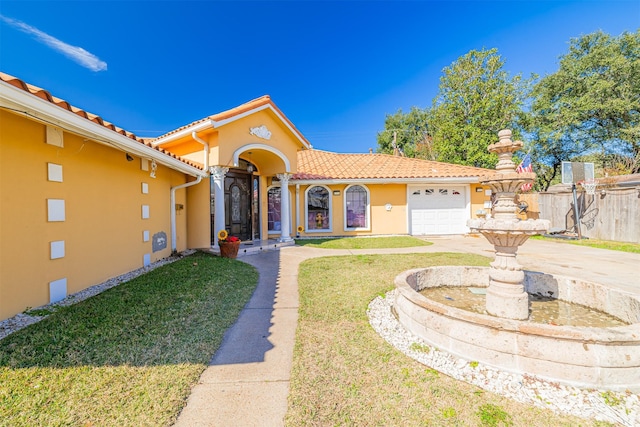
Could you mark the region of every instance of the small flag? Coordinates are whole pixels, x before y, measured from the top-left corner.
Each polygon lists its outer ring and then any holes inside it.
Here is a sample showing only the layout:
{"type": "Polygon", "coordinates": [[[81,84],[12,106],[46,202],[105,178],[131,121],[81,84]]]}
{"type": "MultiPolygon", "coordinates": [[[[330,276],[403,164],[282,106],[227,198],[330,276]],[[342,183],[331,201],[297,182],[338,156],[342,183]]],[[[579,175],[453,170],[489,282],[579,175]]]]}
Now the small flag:
{"type": "MultiPolygon", "coordinates": [[[[533,172],[532,164],[530,155],[527,153],[516,169],[517,173],[529,172],[533,172]]],[[[531,181],[530,183],[526,183],[521,186],[521,191],[525,192],[532,189],[533,184],[531,181]]]]}

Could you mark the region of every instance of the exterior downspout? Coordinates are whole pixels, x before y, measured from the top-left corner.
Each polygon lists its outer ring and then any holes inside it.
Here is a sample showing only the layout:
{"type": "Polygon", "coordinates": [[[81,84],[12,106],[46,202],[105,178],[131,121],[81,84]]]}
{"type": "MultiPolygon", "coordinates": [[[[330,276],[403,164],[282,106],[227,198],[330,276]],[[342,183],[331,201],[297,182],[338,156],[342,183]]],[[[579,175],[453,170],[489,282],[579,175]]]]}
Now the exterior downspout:
{"type": "Polygon", "coordinates": [[[179,185],[171,188],[170,192],[171,214],[170,220],[171,224],[171,248],[173,254],[177,251],[177,244],[176,217],[175,198],[176,190],[188,187],[199,184],[204,176],[198,175],[196,180],[179,185]]]}
{"type": "MultiPolygon", "coordinates": [[[[171,209],[170,213],[171,231],[171,249],[174,254],[177,250],[177,235],[175,199],[176,190],[199,184],[202,181],[203,175],[199,174],[196,180],[179,185],[171,188],[170,195],[170,203],[171,209]]],[[[198,137],[194,130],[192,133],[192,138],[204,146],[204,168],[205,174],[207,174],[209,162],[209,144],[205,141],[198,137]]]]}
{"type": "Polygon", "coordinates": [[[195,131],[193,131],[191,135],[194,140],[200,143],[204,146],[204,170],[208,172],[209,166],[209,146],[208,142],[205,141],[198,137],[195,131]]]}

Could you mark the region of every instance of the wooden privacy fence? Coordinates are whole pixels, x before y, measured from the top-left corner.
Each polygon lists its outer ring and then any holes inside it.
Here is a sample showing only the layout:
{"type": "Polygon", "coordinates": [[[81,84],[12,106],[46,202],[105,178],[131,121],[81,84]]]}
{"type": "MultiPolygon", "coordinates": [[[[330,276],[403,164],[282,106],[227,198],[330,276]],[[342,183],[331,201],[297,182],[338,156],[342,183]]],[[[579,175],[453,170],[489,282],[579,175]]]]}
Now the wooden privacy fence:
{"type": "MultiPolygon", "coordinates": [[[[614,188],[597,188],[595,196],[586,194],[579,186],[577,194],[580,217],[580,226],[583,237],[606,240],[625,242],[640,243],[640,187],[614,188]]],[[[574,230],[573,194],[569,185],[565,188],[549,192],[526,194],[519,195],[519,200],[527,203],[528,207],[526,214],[521,214],[521,218],[541,218],[551,220],[551,230],[574,230]]]]}

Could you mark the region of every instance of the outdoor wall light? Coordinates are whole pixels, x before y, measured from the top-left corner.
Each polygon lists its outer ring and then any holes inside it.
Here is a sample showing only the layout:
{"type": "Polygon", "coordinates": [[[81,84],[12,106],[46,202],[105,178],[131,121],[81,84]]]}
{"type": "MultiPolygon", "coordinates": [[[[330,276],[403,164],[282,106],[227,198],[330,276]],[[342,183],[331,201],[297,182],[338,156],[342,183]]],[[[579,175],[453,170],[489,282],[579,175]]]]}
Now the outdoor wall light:
{"type": "Polygon", "coordinates": [[[334,190],[333,193],[334,196],[339,196],[340,194],[340,190],[334,190]]]}
{"type": "Polygon", "coordinates": [[[389,203],[385,204],[385,207],[386,211],[391,211],[392,207],[393,206],[389,203]]]}

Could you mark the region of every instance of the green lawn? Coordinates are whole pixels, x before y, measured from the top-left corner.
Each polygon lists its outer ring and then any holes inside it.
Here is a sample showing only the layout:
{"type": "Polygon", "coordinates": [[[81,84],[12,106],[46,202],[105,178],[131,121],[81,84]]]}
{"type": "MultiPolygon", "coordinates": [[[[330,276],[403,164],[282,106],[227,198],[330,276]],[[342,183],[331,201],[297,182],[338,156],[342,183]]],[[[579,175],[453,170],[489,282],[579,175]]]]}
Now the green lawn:
{"type": "Polygon", "coordinates": [[[559,243],[565,243],[577,245],[625,252],[634,253],[640,253],[640,244],[634,243],[610,241],[593,239],[586,239],[576,240],[537,236],[533,236],[532,239],[558,242],[559,243]]]}
{"type": "Polygon", "coordinates": [[[240,262],[198,253],[156,269],[133,280],[72,306],[59,309],[42,321],[17,332],[0,341],[0,426],[156,426],[173,424],[191,390],[221,342],[225,330],[232,325],[257,285],[258,276],[255,268],[240,262]]]}
{"type": "Polygon", "coordinates": [[[400,272],[412,268],[440,265],[487,265],[491,259],[469,254],[433,253],[404,255],[364,255],[320,258],[308,260],[301,264],[299,274],[300,307],[286,426],[492,426],[603,426],[608,424],[555,414],[551,411],[519,403],[446,376],[407,357],[382,339],[369,324],[366,310],[372,299],[392,289],[394,277],[400,272]]]}
{"type": "MultiPolygon", "coordinates": [[[[73,306],[58,309],[46,319],[0,340],[0,426],[149,426],[172,425],[184,405],[191,390],[221,342],[224,332],[231,326],[255,289],[258,277],[255,268],[241,262],[197,253],[155,270],[73,306]]],[[[393,288],[393,278],[405,269],[438,265],[488,265],[490,259],[468,254],[434,253],[401,255],[365,255],[317,258],[303,263],[299,272],[300,306],[288,411],[285,422],[291,426],[309,425],[398,426],[430,425],[599,426],[609,425],[560,415],[513,401],[450,378],[411,360],[381,339],[369,325],[366,312],[369,301],[393,288]]],[[[342,239],[353,241],[370,239],[342,239]]]]}
{"type": "Polygon", "coordinates": [[[431,245],[432,243],[426,241],[418,238],[407,236],[393,236],[389,237],[354,237],[326,239],[296,239],[296,244],[300,246],[305,246],[322,248],[327,249],[370,249],[393,248],[401,248],[423,246],[431,245]]]}

